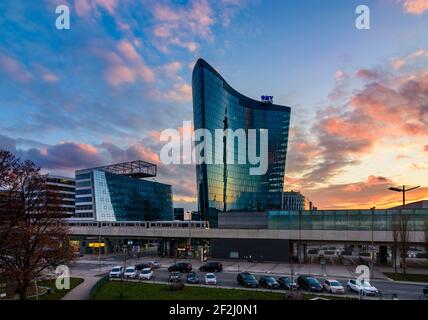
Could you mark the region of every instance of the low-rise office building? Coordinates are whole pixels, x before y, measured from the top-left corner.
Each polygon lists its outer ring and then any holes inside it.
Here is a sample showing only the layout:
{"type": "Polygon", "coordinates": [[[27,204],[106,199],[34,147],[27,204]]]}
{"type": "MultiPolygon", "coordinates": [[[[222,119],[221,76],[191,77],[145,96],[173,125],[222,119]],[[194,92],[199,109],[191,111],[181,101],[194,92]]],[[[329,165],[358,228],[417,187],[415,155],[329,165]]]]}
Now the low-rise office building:
{"type": "Polygon", "coordinates": [[[152,221],[173,220],[172,189],[170,185],[143,179],[156,177],[157,169],[156,165],[143,161],[134,161],[101,167],[80,170],[76,171],[76,209],[75,218],[81,220],[104,221],[152,221]]]}

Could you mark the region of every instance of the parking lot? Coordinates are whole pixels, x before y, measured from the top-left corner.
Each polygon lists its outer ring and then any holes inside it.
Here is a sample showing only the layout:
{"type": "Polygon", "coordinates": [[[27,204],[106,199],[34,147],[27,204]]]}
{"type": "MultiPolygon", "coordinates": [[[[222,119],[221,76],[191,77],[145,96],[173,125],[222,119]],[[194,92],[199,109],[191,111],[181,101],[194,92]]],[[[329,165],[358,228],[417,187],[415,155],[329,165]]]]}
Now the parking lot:
{"type": "MultiPolygon", "coordinates": [[[[341,263],[327,264],[324,270],[321,265],[313,259],[313,263],[309,263],[300,265],[294,264],[257,263],[230,261],[222,261],[224,268],[223,272],[216,273],[217,277],[217,287],[237,288],[241,287],[237,282],[237,273],[245,271],[251,272],[257,277],[264,275],[271,275],[277,278],[281,276],[289,276],[294,272],[295,278],[301,274],[312,275],[321,282],[327,279],[336,279],[346,288],[347,280],[355,278],[354,265],[345,266],[341,263]]],[[[391,298],[395,294],[398,299],[409,299],[413,300],[424,299],[422,292],[424,285],[418,284],[393,282],[389,280],[384,276],[380,277],[375,276],[382,273],[377,269],[370,283],[382,292],[385,298],[391,298]]],[[[97,260],[84,258],[76,261],[71,270],[73,275],[99,276],[107,274],[114,265],[124,265],[124,260],[119,257],[110,257],[101,261],[100,265],[97,260]]],[[[161,268],[154,271],[154,275],[151,281],[162,282],[168,282],[169,273],[166,268],[178,260],[165,258],[167,259],[158,259],[162,264],[161,268]]],[[[196,260],[192,260],[193,271],[197,272],[202,285],[205,273],[198,270],[202,263],[196,260]]],[[[127,260],[126,266],[133,265],[154,259],[147,256],[147,258],[135,260],[127,260]]],[[[358,294],[348,291],[345,293],[357,297],[358,294]]],[[[186,276],[184,273],[181,278],[186,281],[186,276]]],[[[179,260],[183,262],[189,262],[189,260],[179,260]]],[[[334,260],[336,263],[336,256],[334,260]]]]}

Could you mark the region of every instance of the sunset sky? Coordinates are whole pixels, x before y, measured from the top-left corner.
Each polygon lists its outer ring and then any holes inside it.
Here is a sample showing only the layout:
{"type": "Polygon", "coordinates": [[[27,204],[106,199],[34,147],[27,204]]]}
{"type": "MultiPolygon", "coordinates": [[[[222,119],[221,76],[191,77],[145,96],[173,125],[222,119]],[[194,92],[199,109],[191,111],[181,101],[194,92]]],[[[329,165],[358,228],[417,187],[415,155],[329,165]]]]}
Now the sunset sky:
{"type": "Polygon", "coordinates": [[[175,1],[143,0],[2,0],[0,4],[0,148],[9,150],[23,158],[32,160],[49,173],[73,176],[76,169],[130,160],[141,159],[157,163],[159,174],[155,180],[173,185],[175,205],[196,210],[195,168],[191,165],[165,166],[159,162],[160,132],[165,129],[181,127],[183,121],[193,120],[191,73],[195,61],[200,57],[211,63],[236,90],[255,99],[265,94],[274,96],[275,103],[292,106],[292,122],[286,172],[286,189],[300,190],[320,208],[384,208],[400,204],[401,195],[387,190],[392,185],[420,185],[424,187],[408,195],[409,200],[428,198],[428,0],[321,1],[317,0],[213,0],[175,1]],[[69,5],[71,12],[71,30],[55,29],[55,7],[61,4],[69,5]],[[362,3],[371,9],[371,30],[355,29],[355,8],[362,3]]]}

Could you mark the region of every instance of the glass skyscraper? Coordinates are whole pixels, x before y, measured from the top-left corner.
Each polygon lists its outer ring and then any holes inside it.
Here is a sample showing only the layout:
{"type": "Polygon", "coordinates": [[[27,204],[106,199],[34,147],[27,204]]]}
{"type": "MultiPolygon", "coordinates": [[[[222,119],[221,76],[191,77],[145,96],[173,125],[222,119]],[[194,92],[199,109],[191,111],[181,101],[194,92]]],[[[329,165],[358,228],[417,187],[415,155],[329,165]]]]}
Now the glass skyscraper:
{"type": "Polygon", "coordinates": [[[147,162],[139,161],[125,163],[103,167],[82,170],[76,171],[76,198],[75,219],[79,219],[101,221],[150,221],[173,220],[172,189],[170,185],[142,179],[141,178],[156,176],[156,166],[147,162]]]}
{"type": "MultiPolygon", "coordinates": [[[[269,101],[256,101],[241,94],[232,88],[213,67],[200,58],[194,67],[192,83],[193,93],[194,123],[195,130],[200,129],[208,129],[215,138],[215,129],[229,129],[233,130],[242,129],[246,130],[251,129],[268,130],[268,168],[265,175],[250,175],[251,164],[227,164],[225,160],[222,164],[215,163],[211,164],[207,163],[197,164],[196,169],[198,196],[198,207],[205,220],[209,221],[212,227],[217,227],[217,216],[219,212],[244,211],[256,211],[277,210],[281,209],[285,175],[286,158],[291,108],[284,106],[276,105],[269,101]]],[[[235,143],[234,150],[228,150],[224,149],[223,153],[233,152],[236,160],[238,155],[245,151],[235,143]]],[[[247,143],[256,143],[256,151],[260,151],[260,139],[247,143]]],[[[225,139],[221,140],[214,143],[222,143],[226,149],[225,139]]]]}

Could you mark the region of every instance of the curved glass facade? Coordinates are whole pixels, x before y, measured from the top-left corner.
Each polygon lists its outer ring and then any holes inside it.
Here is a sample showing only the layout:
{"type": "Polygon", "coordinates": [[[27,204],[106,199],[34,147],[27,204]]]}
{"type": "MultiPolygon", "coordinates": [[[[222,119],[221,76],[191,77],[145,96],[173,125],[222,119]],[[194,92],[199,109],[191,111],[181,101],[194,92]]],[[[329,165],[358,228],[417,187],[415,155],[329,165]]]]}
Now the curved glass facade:
{"type": "MultiPolygon", "coordinates": [[[[221,76],[216,70],[203,60],[199,59],[194,67],[192,83],[193,93],[194,123],[195,129],[206,129],[210,131],[215,144],[222,143],[226,147],[225,140],[216,141],[215,136],[215,129],[229,129],[233,130],[242,129],[267,129],[268,133],[268,167],[265,175],[250,175],[250,169],[254,165],[246,164],[225,164],[200,164],[196,166],[196,170],[198,194],[198,207],[205,220],[209,221],[212,227],[217,227],[217,216],[219,212],[281,210],[285,173],[286,157],[291,109],[288,107],[257,101],[244,96],[232,88],[221,76]]],[[[236,160],[241,152],[247,152],[235,143],[233,151],[224,149],[224,153],[233,152],[236,160]]],[[[260,138],[258,132],[257,139],[248,143],[255,143],[257,152],[260,152],[260,138]]]]}

